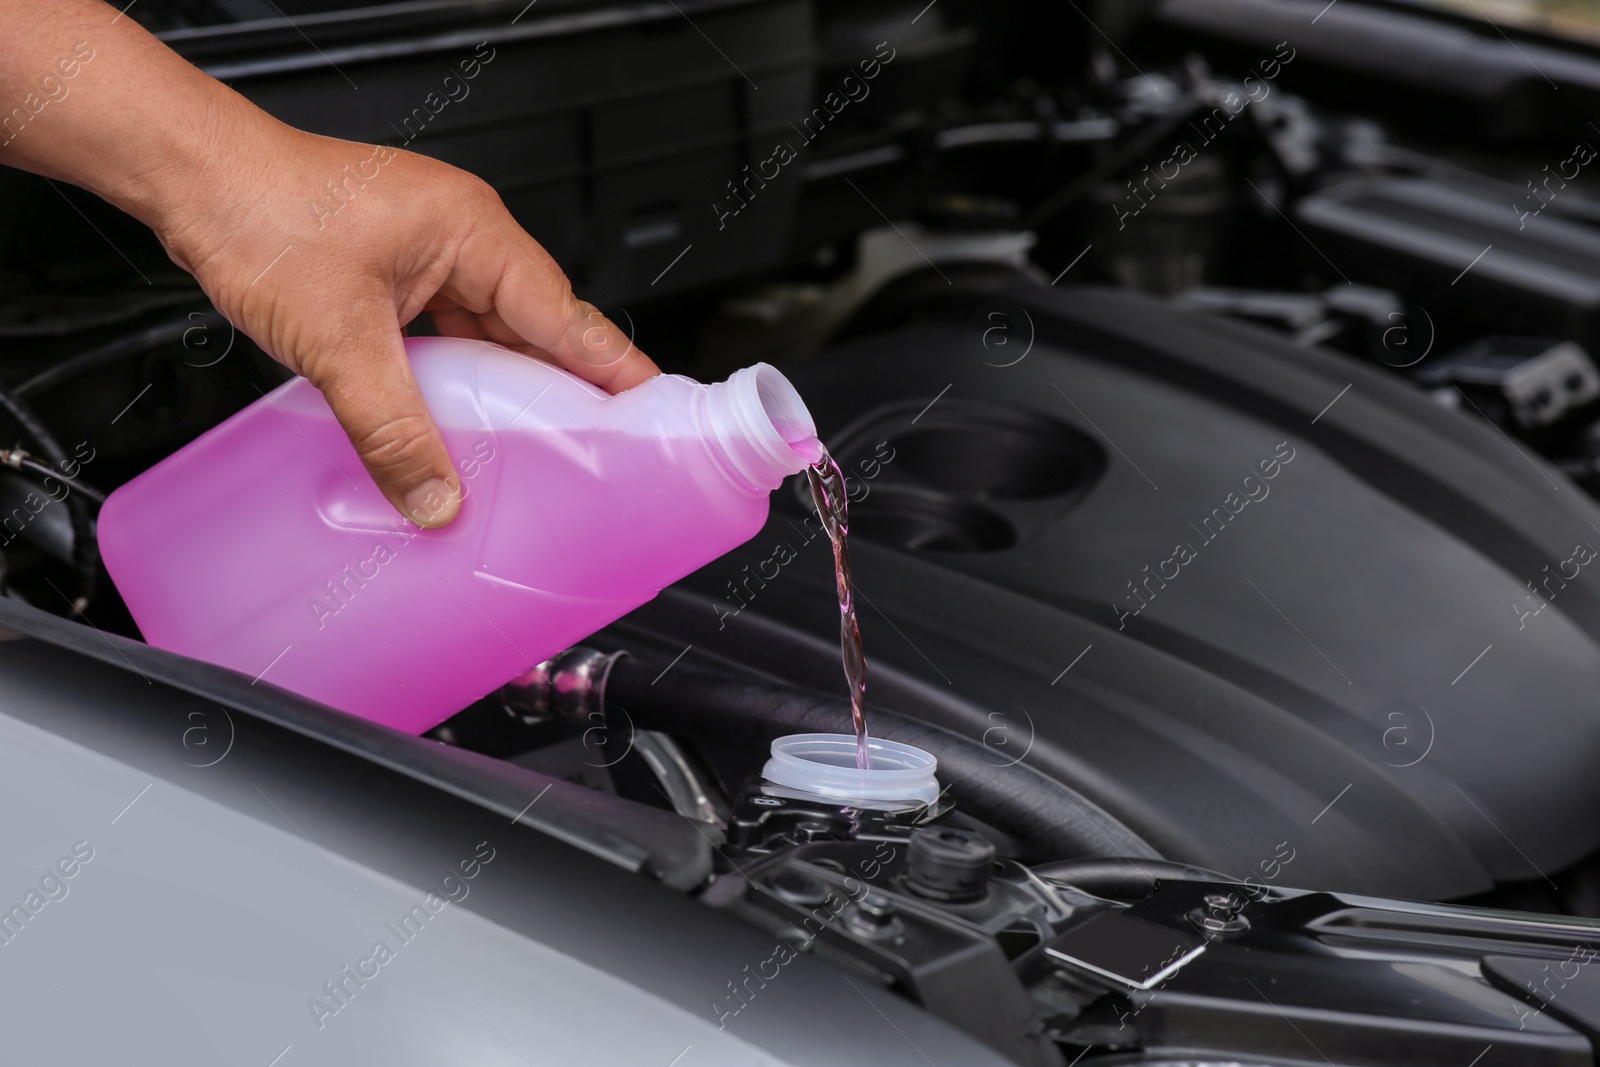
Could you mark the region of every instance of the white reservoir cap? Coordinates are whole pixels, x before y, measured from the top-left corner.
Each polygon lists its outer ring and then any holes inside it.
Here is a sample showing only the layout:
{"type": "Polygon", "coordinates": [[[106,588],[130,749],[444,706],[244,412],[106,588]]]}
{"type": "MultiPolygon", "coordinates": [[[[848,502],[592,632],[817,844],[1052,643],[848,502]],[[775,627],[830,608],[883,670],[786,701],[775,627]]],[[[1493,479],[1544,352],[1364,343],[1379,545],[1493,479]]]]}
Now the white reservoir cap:
{"type": "Polygon", "coordinates": [[[784,736],[771,742],[771,757],[763,769],[763,777],[774,784],[841,801],[918,801],[931,805],[939,795],[936,757],[920,748],[876,737],[867,740],[872,769],[862,771],[856,767],[856,738],[850,734],[810,733],[784,736]]]}

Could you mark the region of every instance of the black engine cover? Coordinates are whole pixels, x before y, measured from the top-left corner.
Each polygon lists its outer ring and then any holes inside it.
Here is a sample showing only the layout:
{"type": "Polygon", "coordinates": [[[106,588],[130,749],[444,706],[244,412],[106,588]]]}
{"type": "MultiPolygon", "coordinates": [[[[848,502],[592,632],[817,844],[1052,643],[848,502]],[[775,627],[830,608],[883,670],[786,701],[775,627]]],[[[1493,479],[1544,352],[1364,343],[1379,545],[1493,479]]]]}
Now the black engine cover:
{"type": "MultiPolygon", "coordinates": [[[[869,698],[985,740],[1000,766],[1022,758],[1095,799],[1172,858],[1275,884],[1442,900],[1549,874],[1600,846],[1600,604],[1588,566],[1600,544],[1600,509],[1561,475],[1487,426],[1441,408],[1389,373],[1124,291],[1023,287],[920,304],[917,319],[857,339],[790,370],[828,443],[852,477],[852,551],[869,666],[869,698]]],[[[763,533],[631,616],[627,622],[795,682],[843,694],[829,548],[794,492],[783,492],[763,533]]]]}

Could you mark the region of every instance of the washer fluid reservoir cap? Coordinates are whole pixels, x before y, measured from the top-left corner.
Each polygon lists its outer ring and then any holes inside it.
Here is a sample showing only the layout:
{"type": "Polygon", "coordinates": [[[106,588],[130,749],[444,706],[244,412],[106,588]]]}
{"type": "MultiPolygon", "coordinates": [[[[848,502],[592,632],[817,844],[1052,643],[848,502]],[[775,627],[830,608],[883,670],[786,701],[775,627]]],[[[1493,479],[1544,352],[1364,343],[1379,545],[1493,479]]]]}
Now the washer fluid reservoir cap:
{"type": "Polygon", "coordinates": [[[763,768],[763,777],[771,783],[840,801],[917,801],[931,805],[939,795],[936,757],[920,748],[885,739],[869,738],[868,747],[872,769],[862,771],[856,767],[856,738],[850,734],[814,733],[789,735],[772,741],[770,758],[763,768]]]}

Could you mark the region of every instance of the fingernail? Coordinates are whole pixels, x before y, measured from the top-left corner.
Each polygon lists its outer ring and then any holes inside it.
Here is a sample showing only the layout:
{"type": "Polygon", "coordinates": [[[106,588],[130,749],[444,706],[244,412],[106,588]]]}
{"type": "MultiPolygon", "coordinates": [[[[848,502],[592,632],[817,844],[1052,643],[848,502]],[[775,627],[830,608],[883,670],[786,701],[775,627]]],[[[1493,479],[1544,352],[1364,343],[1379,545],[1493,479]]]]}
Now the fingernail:
{"type": "Polygon", "coordinates": [[[422,528],[435,528],[447,524],[456,514],[461,496],[459,480],[434,478],[410,490],[404,498],[405,515],[422,528]]]}

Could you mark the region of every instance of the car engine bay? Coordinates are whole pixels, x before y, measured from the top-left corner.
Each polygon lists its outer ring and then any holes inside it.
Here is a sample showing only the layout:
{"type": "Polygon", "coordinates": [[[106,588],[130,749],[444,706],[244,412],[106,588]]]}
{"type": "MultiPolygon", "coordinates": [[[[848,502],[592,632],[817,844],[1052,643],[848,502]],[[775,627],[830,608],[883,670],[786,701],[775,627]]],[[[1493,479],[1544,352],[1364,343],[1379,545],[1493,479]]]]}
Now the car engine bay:
{"type": "MultiPolygon", "coordinates": [[[[899,994],[1015,1063],[1471,1064],[1592,1062],[1600,1028],[1600,775],[1600,596],[1586,576],[1600,533],[1600,199],[1585,182],[1600,136],[1583,109],[1600,97],[1600,47],[1398,3],[1228,0],[1077,4],[792,0],[422,3],[362,8],[253,0],[148,0],[132,13],[182,54],[291,124],[434,155],[482,174],[595,303],[668,369],[708,380],[763,359],[798,387],[847,479],[874,733],[935,754],[943,790],[934,804],[833,804],[762,778],[771,741],[790,733],[849,732],[830,555],[801,476],[777,493],[764,531],[585,642],[474,703],[416,743],[450,763],[456,793],[489,796],[518,773],[553,790],[529,822],[770,935],[775,948],[702,998],[715,1025],[734,1030],[798,954],[899,994]],[[373,91],[353,107],[344,71],[373,91]]],[[[93,512],[110,491],[289,376],[229,324],[141,226],[74,187],[0,169],[0,335],[10,355],[0,399],[13,430],[0,459],[0,571],[6,600],[55,614],[42,638],[228,701],[249,687],[126,651],[140,635],[97,560],[93,512]]],[[[330,223],[360,186],[331,186],[307,208],[330,223]]]]}

